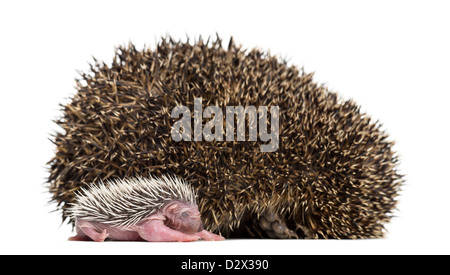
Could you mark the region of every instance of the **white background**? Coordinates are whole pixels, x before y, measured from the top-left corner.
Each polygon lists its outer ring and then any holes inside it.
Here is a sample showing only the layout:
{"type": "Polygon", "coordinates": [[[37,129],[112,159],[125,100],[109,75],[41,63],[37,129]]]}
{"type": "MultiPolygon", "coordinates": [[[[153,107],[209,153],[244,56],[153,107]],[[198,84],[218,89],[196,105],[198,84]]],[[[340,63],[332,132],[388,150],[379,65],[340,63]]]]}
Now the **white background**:
{"type": "Polygon", "coordinates": [[[448,1],[234,1],[112,1],[1,1],[0,8],[0,159],[1,164],[0,217],[1,254],[218,254],[449,254],[449,216],[449,151],[450,5],[448,1]],[[171,243],[69,242],[65,239],[72,234],[70,225],[61,224],[60,213],[51,212],[57,206],[47,203],[50,197],[44,184],[47,175],[46,164],[54,153],[54,147],[48,139],[57,128],[53,122],[61,113],[58,104],[67,102],[74,93],[77,70],[86,72],[93,56],[108,63],[112,60],[114,47],[131,41],[141,48],[145,45],[152,48],[160,36],[170,34],[175,38],[215,36],[216,31],[227,41],[231,35],[246,48],[257,47],[290,59],[290,63],[315,73],[315,81],[322,83],[346,98],[353,98],[372,118],[380,120],[396,144],[395,149],[401,156],[401,172],[407,176],[399,202],[397,216],[387,227],[389,231],[386,239],[349,241],[305,240],[229,240],[222,242],[171,243]]]}

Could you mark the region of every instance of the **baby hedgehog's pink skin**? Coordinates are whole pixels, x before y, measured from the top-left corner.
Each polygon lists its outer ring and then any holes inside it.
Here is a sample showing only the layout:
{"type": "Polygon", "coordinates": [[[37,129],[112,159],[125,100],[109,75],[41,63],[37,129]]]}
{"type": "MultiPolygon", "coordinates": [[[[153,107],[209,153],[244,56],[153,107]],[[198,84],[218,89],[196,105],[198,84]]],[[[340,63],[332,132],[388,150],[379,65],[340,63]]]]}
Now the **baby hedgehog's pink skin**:
{"type": "Polygon", "coordinates": [[[174,201],[167,204],[156,213],[142,220],[135,225],[123,228],[108,225],[108,224],[85,220],[81,219],[77,219],[75,224],[77,235],[68,239],[75,241],[85,241],[92,240],[96,242],[103,242],[106,238],[121,241],[138,241],[161,242],[186,242],[195,241],[201,239],[208,241],[217,241],[224,240],[223,237],[210,232],[203,229],[203,225],[200,218],[200,213],[196,204],[188,204],[178,201],[174,201]]]}

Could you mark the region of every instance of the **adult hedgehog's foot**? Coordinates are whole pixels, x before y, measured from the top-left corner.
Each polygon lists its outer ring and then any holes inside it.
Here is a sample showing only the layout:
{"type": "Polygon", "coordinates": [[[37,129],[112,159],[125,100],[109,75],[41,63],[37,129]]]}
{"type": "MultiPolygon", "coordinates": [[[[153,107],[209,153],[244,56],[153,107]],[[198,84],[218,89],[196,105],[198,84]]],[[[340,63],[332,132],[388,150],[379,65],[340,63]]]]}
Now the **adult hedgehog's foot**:
{"type": "Polygon", "coordinates": [[[258,218],[253,216],[253,222],[258,235],[262,237],[277,239],[288,239],[293,238],[298,239],[299,237],[295,231],[290,229],[287,225],[285,221],[278,215],[274,213],[266,213],[268,214],[262,215],[258,218]]]}

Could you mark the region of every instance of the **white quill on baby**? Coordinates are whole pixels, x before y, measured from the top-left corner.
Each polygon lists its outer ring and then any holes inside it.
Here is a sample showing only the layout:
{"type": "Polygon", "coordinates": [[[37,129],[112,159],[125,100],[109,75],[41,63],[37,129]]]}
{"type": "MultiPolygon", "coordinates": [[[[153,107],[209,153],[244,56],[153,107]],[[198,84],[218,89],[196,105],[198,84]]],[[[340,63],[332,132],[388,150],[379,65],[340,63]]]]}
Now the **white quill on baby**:
{"type": "Polygon", "coordinates": [[[176,200],[194,204],[196,203],[196,194],[192,187],[184,180],[176,176],[171,176],[165,175],[161,177],[155,177],[150,175],[148,178],[142,177],[135,177],[127,179],[116,179],[98,183],[90,183],[87,188],[82,188],[76,195],[75,203],[70,205],[69,212],[72,219],[81,219],[89,221],[94,221],[113,226],[124,228],[136,225],[138,222],[155,213],[167,203],[176,200]]]}

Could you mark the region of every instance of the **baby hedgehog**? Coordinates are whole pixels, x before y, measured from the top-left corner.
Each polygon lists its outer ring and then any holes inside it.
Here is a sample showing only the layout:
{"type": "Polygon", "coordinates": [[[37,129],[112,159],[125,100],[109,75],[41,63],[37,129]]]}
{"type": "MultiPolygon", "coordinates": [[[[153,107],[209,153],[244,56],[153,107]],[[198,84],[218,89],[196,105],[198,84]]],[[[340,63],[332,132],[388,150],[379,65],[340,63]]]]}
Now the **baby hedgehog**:
{"type": "Polygon", "coordinates": [[[89,186],[89,190],[84,188],[77,194],[75,202],[69,210],[75,222],[77,235],[68,240],[92,240],[100,243],[107,238],[124,241],[136,241],[140,240],[153,241],[192,241],[203,239],[209,241],[221,240],[225,238],[204,230],[197,204],[195,191],[184,181],[177,177],[162,176],[161,178],[155,177],[144,178],[138,177],[121,180],[110,181],[106,184],[102,183],[89,186]]]}

